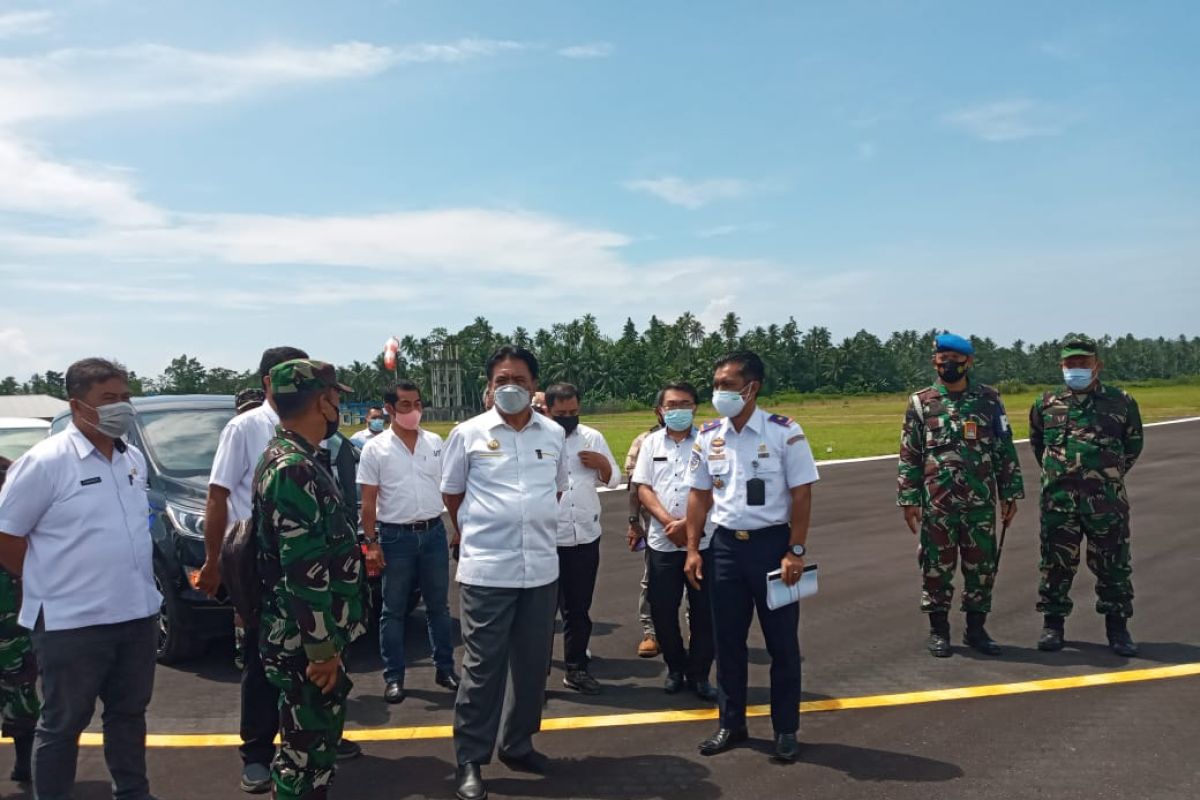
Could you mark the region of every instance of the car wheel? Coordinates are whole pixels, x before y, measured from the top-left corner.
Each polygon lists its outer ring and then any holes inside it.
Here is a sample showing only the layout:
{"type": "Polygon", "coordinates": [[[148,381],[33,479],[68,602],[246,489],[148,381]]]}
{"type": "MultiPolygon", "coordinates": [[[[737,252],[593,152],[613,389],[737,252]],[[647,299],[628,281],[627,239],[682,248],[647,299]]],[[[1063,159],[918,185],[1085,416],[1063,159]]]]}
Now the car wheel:
{"type": "Polygon", "coordinates": [[[155,584],[162,597],[158,615],[157,662],[167,665],[179,663],[195,656],[197,649],[196,642],[188,637],[188,632],[184,617],[184,609],[173,583],[164,580],[156,568],[154,575],[155,584]]]}

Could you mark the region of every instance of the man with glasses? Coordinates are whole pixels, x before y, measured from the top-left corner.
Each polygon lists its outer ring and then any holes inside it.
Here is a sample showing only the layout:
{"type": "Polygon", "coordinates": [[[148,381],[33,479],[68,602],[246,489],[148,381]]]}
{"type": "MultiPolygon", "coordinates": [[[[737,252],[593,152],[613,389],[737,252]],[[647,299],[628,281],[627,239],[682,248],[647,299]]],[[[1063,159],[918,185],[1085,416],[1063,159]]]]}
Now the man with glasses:
{"type": "MultiPolygon", "coordinates": [[[[693,423],[698,396],[694,387],[686,383],[670,383],[661,390],[659,408],[665,427],[648,435],[642,445],[631,481],[651,519],[648,532],[649,602],[659,645],[669,670],[664,687],[668,695],[689,688],[706,701],[716,701],[718,692],[708,680],[714,657],[712,623],[708,582],[702,582],[698,588],[687,584],[684,572],[687,549],[686,511],[690,487],[687,466],[698,433],[693,423]],[[685,586],[688,600],[689,642],[685,649],[680,629],[679,612],[685,586]]],[[[712,533],[711,523],[706,522],[698,550],[706,557],[712,533]]]]}

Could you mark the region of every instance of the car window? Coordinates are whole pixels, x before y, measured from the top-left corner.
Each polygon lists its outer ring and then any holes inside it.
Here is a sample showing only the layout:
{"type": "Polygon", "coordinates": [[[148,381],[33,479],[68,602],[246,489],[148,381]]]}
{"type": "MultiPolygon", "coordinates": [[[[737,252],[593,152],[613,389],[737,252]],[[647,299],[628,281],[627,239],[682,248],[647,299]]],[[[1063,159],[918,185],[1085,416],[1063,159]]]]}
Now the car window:
{"type": "Polygon", "coordinates": [[[139,412],[138,417],[144,443],[149,456],[163,473],[174,478],[210,474],[221,431],[234,414],[233,408],[208,408],[204,409],[176,409],[139,412]]]}
{"type": "Polygon", "coordinates": [[[46,437],[48,431],[44,428],[8,428],[0,430],[0,458],[4,458],[10,461],[14,461],[22,455],[35,444],[46,437]]]}

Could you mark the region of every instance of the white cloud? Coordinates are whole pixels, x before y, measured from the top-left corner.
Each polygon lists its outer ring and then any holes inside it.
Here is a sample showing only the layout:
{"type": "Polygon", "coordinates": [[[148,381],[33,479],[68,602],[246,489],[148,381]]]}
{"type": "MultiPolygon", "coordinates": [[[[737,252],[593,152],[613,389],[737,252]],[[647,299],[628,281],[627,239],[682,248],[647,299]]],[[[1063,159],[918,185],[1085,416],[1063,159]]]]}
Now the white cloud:
{"type": "Polygon", "coordinates": [[[0,13],[0,39],[13,38],[18,36],[33,35],[43,33],[49,30],[51,21],[54,15],[49,11],[42,10],[40,11],[17,11],[5,13],[0,13]]]}
{"type": "Polygon", "coordinates": [[[134,225],[161,224],[165,218],[162,212],[137,198],[136,193],[119,170],[101,167],[81,167],[55,162],[29,146],[0,132],[0,192],[0,211],[4,211],[100,221],[115,225],[134,225]]]}
{"type": "Polygon", "coordinates": [[[359,42],[347,42],[319,48],[268,46],[237,52],[207,52],[154,44],[98,49],[63,49],[36,56],[0,58],[0,125],[41,118],[74,117],[119,110],[159,107],[163,105],[223,102],[274,87],[371,76],[403,64],[455,63],[523,49],[524,45],[515,41],[467,38],[447,43],[421,43],[392,47],[359,42]]]}
{"type": "Polygon", "coordinates": [[[690,181],[674,176],[663,176],[657,178],[632,180],[625,183],[625,188],[655,196],[671,204],[691,209],[699,208],[718,200],[735,199],[747,195],[753,187],[748,181],[727,178],[690,181]]]}
{"type": "Polygon", "coordinates": [[[718,238],[743,233],[761,233],[770,229],[771,224],[763,222],[754,222],[750,223],[720,225],[702,229],[696,232],[697,237],[703,239],[718,238]]]}
{"type": "Polygon", "coordinates": [[[860,142],[857,148],[857,153],[859,160],[866,161],[874,160],[878,150],[874,142],[866,141],[860,142]]]}
{"type": "Polygon", "coordinates": [[[614,52],[614,45],[605,41],[568,46],[557,51],[559,55],[569,58],[578,59],[591,59],[606,58],[614,52]]]}
{"type": "Polygon", "coordinates": [[[990,142],[1004,142],[1042,136],[1054,136],[1062,133],[1065,125],[1062,115],[1054,110],[1027,98],[1014,98],[970,106],[945,114],[942,120],[978,138],[990,142]]]}

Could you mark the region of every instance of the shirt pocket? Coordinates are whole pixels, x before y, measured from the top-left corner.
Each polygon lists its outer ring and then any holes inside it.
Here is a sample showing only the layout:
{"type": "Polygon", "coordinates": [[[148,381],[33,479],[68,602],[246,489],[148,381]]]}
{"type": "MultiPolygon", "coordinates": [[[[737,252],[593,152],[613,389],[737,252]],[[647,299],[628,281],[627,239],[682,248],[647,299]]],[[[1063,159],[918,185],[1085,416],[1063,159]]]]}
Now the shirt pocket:
{"type": "Polygon", "coordinates": [[[1054,413],[1044,417],[1043,428],[1043,440],[1045,445],[1049,447],[1062,447],[1065,443],[1067,437],[1068,415],[1064,413],[1054,413]]]}
{"type": "Polygon", "coordinates": [[[714,476],[721,475],[727,475],[730,471],[730,463],[727,457],[714,459],[710,457],[706,457],[707,468],[710,475],[714,476]]]}
{"type": "Polygon", "coordinates": [[[929,418],[926,422],[925,433],[925,445],[927,451],[945,450],[956,446],[956,441],[953,424],[948,420],[939,416],[929,418]]]}

